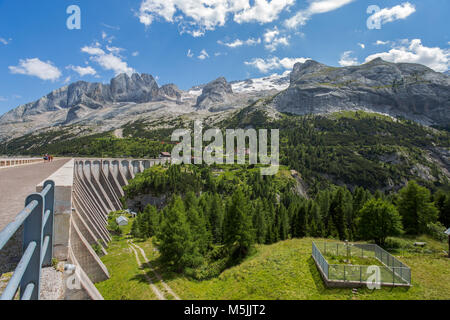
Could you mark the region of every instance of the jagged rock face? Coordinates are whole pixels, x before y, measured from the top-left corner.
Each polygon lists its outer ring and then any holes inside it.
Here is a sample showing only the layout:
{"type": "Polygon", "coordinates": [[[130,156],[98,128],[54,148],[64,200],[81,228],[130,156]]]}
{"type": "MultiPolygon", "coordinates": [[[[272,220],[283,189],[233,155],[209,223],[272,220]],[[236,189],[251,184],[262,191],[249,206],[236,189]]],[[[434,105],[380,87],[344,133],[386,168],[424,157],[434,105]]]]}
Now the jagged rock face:
{"type": "Polygon", "coordinates": [[[154,100],[158,96],[158,92],[159,88],[154,78],[150,75],[144,74],[140,75],[138,74],[134,74],[130,77],[126,74],[121,74],[111,80],[110,86],[110,90],[112,98],[114,102],[130,102],[141,103],[148,102],[154,100]]]}
{"type": "Polygon", "coordinates": [[[379,58],[360,66],[337,68],[330,67],[311,60],[296,64],[291,75],[289,88],[275,98],[273,103],[277,110],[295,114],[326,113],[345,110],[367,110],[384,113],[393,116],[400,116],[426,124],[448,125],[450,121],[450,78],[444,74],[436,72],[422,65],[402,63],[397,64],[385,62],[379,58]]]}
{"type": "Polygon", "coordinates": [[[197,100],[196,108],[201,110],[208,109],[218,104],[228,103],[229,99],[229,95],[233,94],[232,86],[229,84],[225,78],[221,77],[209,83],[203,88],[202,93],[197,100]]]}
{"type": "Polygon", "coordinates": [[[147,74],[133,74],[131,77],[126,74],[120,74],[111,80],[109,85],[100,83],[91,83],[83,81],[79,81],[70,85],[54,91],[48,95],[36,101],[17,108],[9,112],[0,118],[0,123],[23,122],[29,117],[39,115],[47,112],[56,111],[67,109],[67,117],[64,122],[66,124],[78,119],[80,114],[87,115],[90,111],[100,109],[108,105],[118,102],[123,102],[144,103],[158,100],[160,98],[158,85],[153,77],[147,74]]]}
{"type": "Polygon", "coordinates": [[[166,84],[168,85],[163,85],[159,90],[159,94],[164,98],[168,98],[173,99],[180,100],[182,96],[182,93],[180,89],[174,84],[166,84]]]}

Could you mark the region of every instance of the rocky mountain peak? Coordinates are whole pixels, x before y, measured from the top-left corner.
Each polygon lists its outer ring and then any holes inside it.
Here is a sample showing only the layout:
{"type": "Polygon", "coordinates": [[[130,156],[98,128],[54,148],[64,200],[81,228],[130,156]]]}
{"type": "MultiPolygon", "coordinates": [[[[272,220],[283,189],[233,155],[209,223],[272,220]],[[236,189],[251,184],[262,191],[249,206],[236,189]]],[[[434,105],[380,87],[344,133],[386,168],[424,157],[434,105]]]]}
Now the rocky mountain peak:
{"type": "Polygon", "coordinates": [[[163,98],[175,99],[178,101],[181,99],[182,95],[182,91],[174,84],[165,84],[167,85],[163,85],[159,90],[159,95],[163,98]]]}
{"type": "Polygon", "coordinates": [[[227,80],[223,76],[209,83],[203,88],[202,93],[197,100],[196,109],[207,109],[215,104],[219,104],[228,102],[229,95],[233,95],[233,90],[231,84],[227,82],[227,80]]]}
{"type": "Polygon", "coordinates": [[[304,75],[316,73],[327,68],[327,66],[313,60],[308,60],[303,63],[296,63],[293,68],[293,70],[290,77],[291,83],[294,83],[304,75]]]}
{"type": "Polygon", "coordinates": [[[279,111],[297,114],[306,114],[313,113],[320,114],[346,110],[368,110],[390,115],[394,117],[404,117],[427,125],[434,124],[447,126],[450,121],[450,79],[442,73],[438,73],[423,65],[407,63],[392,63],[378,58],[362,65],[336,68],[327,66],[313,61],[296,64],[291,75],[291,82],[289,88],[274,99],[274,105],[279,111]]]}

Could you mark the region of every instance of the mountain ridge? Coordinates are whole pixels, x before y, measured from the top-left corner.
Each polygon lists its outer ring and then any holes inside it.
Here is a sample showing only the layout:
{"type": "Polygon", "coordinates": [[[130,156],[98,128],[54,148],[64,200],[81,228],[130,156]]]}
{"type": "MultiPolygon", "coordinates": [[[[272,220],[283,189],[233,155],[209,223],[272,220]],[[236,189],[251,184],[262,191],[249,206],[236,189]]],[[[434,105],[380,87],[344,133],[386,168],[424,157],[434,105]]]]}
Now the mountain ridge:
{"type": "Polygon", "coordinates": [[[391,63],[378,58],[362,65],[338,68],[324,65],[313,60],[295,64],[290,77],[290,87],[274,99],[273,105],[278,111],[301,115],[310,113],[317,114],[338,111],[360,110],[371,111],[385,114],[395,117],[403,117],[427,125],[448,125],[450,121],[450,77],[419,64],[401,63],[391,63]]]}
{"type": "Polygon", "coordinates": [[[450,123],[450,77],[442,73],[438,73],[422,65],[403,63],[391,63],[378,58],[360,66],[344,67],[331,67],[313,60],[295,64],[293,70],[260,78],[228,82],[223,76],[207,84],[196,86],[187,91],[180,90],[175,84],[167,84],[160,87],[152,75],[146,74],[120,74],[110,80],[109,84],[79,81],[55,90],[38,100],[18,107],[0,116],[0,140],[6,140],[49,127],[70,125],[76,123],[98,127],[99,132],[119,127],[128,121],[143,118],[171,119],[186,114],[201,116],[210,113],[221,113],[247,106],[263,98],[268,100],[262,104],[278,112],[297,114],[317,114],[353,110],[371,111],[385,114],[395,117],[403,117],[427,125],[437,125],[445,127],[450,123]]]}

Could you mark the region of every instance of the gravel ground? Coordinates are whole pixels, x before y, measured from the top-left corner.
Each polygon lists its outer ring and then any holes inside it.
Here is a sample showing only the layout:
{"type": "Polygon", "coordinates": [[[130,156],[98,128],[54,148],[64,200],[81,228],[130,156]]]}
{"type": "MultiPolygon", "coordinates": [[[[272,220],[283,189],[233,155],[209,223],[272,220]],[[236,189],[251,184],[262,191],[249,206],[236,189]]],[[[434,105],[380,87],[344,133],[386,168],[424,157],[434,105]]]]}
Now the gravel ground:
{"type": "Polygon", "coordinates": [[[63,269],[65,265],[60,263],[56,271],[54,267],[45,268],[42,270],[41,281],[41,289],[40,300],[64,300],[65,289],[64,280],[64,274],[61,270],[61,265],[63,269]]]}
{"type": "MultiPolygon", "coordinates": [[[[56,270],[52,267],[42,269],[41,280],[41,287],[40,300],[64,300],[65,292],[64,279],[64,275],[61,271],[61,263],[58,267],[58,270],[56,270]]],[[[0,296],[6,287],[12,275],[12,272],[3,274],[0,278],[0,296]]],[[[15,298],[18,299],[18,294],[15,298]]],[[[64,267],[62,263],[62,268],[64,267]]]]}

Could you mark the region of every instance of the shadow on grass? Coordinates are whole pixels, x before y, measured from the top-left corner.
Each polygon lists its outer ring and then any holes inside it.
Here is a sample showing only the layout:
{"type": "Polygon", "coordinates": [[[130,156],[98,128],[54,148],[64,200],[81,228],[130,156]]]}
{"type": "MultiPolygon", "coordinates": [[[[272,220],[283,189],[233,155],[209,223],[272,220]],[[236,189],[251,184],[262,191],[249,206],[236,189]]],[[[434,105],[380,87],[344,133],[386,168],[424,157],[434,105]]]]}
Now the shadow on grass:
{"type": "Polygon", "coordinates": [[[148,284],[148,281],[146,277],[150,278],[153,284],[157,284],[161,282],[156,275],[157,272],[161,277],[164,282],[170,281],[184,276],[183,274],[179,274],[171,271],[160,262],[158,258],[148,263],[143,263],[139,270],[145,272],[145,275],[141,273],[131,278],[130,280],[137,281],[148,284]]]}
{"type": "Polygon", "coordinates": [[[311,256],[307,261],[309,269],[311,273],[317,292],[322,295],[335,295],[345,293],[351,294],[351,289],[341,288],[327,288],[318,269],[313,258],[311,256]]]}

